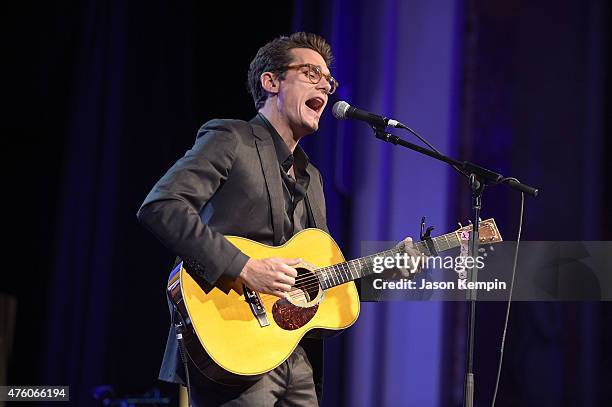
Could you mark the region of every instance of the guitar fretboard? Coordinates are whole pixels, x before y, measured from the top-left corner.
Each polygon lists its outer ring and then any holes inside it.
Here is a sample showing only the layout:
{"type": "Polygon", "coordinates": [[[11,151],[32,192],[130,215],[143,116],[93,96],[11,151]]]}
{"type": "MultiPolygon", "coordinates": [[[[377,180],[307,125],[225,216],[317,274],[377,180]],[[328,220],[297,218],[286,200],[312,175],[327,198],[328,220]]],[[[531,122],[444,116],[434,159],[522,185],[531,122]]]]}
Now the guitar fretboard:
{"type": "MultiPolygon", "coordinates": [[[[352,281],[374,273],[374,259],[378,257],[394,257],[405,252],[403,242],[398,245],[391,249],[367,256],[325,267],[315,270],[315,274],[318,278],[322,288],[326,289],[352,281]]],[[[461,244],[455,232],[431,238],[431,241],[437,253],[444,252],[461,244]]],[[[428,256],[433,255],[424,241],[412,242],[414,248],[418,251],[428,256]]]]}

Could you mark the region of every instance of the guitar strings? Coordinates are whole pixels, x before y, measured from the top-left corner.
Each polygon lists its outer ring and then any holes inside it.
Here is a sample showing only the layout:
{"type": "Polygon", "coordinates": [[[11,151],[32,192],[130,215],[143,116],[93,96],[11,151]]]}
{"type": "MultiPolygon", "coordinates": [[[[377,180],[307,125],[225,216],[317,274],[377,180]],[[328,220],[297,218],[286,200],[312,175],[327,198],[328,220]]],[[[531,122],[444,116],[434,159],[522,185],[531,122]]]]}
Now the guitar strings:
{"type": "Polygon", "coordinates": [[[324,273],[330,273],[332,282],[335,280],[341,281],[345,278],[343,274],[351,277],[348,281],[361,277],[359,272],[364,268],[361,264],[362,261],[366,266],[370,265],[369,261],[372,257],[391,254],[398,252],[398,249],[394,248],[383,252],[361,258],[340,263],[337,264],[316,269],[311,273],[296,277],[295,282],[296,284],[316,278],[317,282],[321,280],[316,275],[321,275],[324,273]],[[359,277],[353,277],[353,271],[356,272],[359,277]],[[355,270],[350,270],[352,265],[355,270]],[[332,278],[336,276],[336,279],[332,278]]]}
{"type": "MultiPolygon", "coordinates": [[[[377,256],[386,256],[400,252],[405,248],[400,244],[391,249],[382,252],[356,259],[328,266],[313,270],[306,274],[296,277],[295,284],[291,287],[291,291],[287,292],[285,298],[288,297],[292,299],[301,299],[307,291],[315,288],[325,290],[359,278],[363,277],[361,272],[364,268],[361,264],[362,260],[368,267],[372,264],[367,262],[377,256]],[[324,273],[330,273],[333,285],[325,289],[322,286],[322,281],[319,277],[324,273]],[[354,277],[351,268],[351,264],[355,267],[354,271],[356,272],[358,277],[354,277]],[[344,281],[345,277],[350,276],[349,280],[344,281]],[[359,267],[354,266],[356,261],[359,267]]],[[[434,246],[444,238],[448,247],[439,251],[443,251],[454,246],[458,240],[457,231],[438,236],[432,239],[434,246]],[[454,238],[452,245],[449,240],[449,236],[454,238]]],[[[424,241],[419,241],[413,242],[411,246],[422,252],[430,252],[424,241]]],[[[268,305],[272,302],[277,301],[282,298],[271,295],[261,301],[264,305],[268,305]]],[[[330,280],[329,276],[326,280],[330,280]]]]}
{"type": "MultiPolygon", "coordinates": [[[[298,276],[296,279],[296,284],[292,286],[292,290],[285,295],[293,299],[303,298],[304,292],[316,288],[322,289],[321,282],[319,277],[323,272],[332,274],[331,280],[334,284],[327,288],[331,288],[349,281],[352,281],[363,276],[361,272],[365,267],[361,266],[362,260],[366,266],[370,266],[369,260],[374,257],[383,255],[385,256],[397,253],[404,249],[397,246],[388,250],[358,259],[316,269],[306,275],[298,276]],[[355,262],[359,262],[359,269],[355,268],[354,272],[357,273],[358,278],[353,276],[353,272],[350,268],[351,265],[355,265],[355,262]],[[350,275],[347,281],[343,280],[350,275]],[[297,283],[302,283],[299,287],[297,283]]],[[[277,301],[279,297],[263,299],[262,303],[267,304],[277,301]]]]}
{"type": "MultiPolygon", "coordinates": [[[[377,256],[389,256],[400,252],[405,249],[400,245],[391,249],[378,253],[360,258],[317,269],[308,274],[296,277],[294,287],[298,289],[310,289],[321,285],[321,280],[319,277],[324,273],[328,274],[332,277],[327,277],[327,281],[331,280],[334,286],[363,277],[362,271],[369,268],[372,264],[371,259],[377,256]],[[357,278],[352,274],[357,273],[357,278]],[[298,286],[298,282],[302,284],[298,286]],[[364,265],[361,264],[363,261],[364,265]]],[[[424,245],[416,241],[413,245],[419,249],[424,250],[428,249],[424,245]]]]}
{"type": "MultiPolygon", "coordinates": [[[[339,271],[341,274],[342,272],[346,273],[347,271],[352,275],[350,268],[350,266],[356,262],[360,263],[363,260],[369,260],[373,257],[380,256],[387,256],[403,250],[403,246],[401,244],[385,251],[357,259],[351,260],[317,269],[313,271],[319,273],[328,271],[336,273],[336,277],[339,271]],[[343,270],[335,271],[341,267],[347,267],[347,270],[343,270]]],[[[456,241],[457,239],[454,231],[450,233],[433,238],[434,244],[445,238],[448,247],[446,249],[442,248],[440,251],[453,247],[456,243],[451,244],[449,241],[449,236],[454,237],[456,241]]],[[[428,248],[422,240],[417,242],[412,242],[413,247],[415,247],[420,251],[429,251],[428,248]]],[[[296,277],[296,284],[306,279],[313,279],[313,273],[306,275],[296,277]]],[[[332,282],[333,280],[333,274],[332,276],[332,282]]]]}
{"type": "MultiPolygon", "coordinates": [[[[367,267],[371,266],[370,260],[374,257],[379,256],[388,256],[404,250],[401,244],[394,248],[358,259],[348,261],[314,270],[310,273],[297,277],[294,286],[292,286],[292,291],[288,292],[287,296],[293,299],[302,298],[303,292],[315,288],[322,288],[320,276],[325,272],[330,274],[331,278],[326,279],[332,281],[333,285],[329,288],[354,280],[363,276],[361,272],[364,268],[361,264],[362,260],[367,267]],[[353,271],[356,272],[358,277],[353,277],[353,271]],[[359,264],[359,268],[355,267],[356,262],[359,264]],[[355,270],[351,270],[351,266],[354,266],[355,270]],[[350,278],[345,280],[350,274],[350,278]],[[300,285],[297,283],[303,283],[300,285]]],[[[423,242],[413,242],[412,245],[420,251],[429,251],[423,242]]],[[[436,239],[444,237],[450,249],[451,246],[448,241],[448,236],[454,234],[450,233],[446,235],[440,236],[436,239]]],[[[272,298],[272,301],[276,301],[276,298],[272,298]]]]}
{"type": "MultiPolygon", "coordinates": [[[[312,280],[313,273],[321,274],[330,272],[332,282],[336,280],[344,282],[344,275],[351,276],[348,281],[362,277],[361,275],[361,271],[364,267],[361,263],[365,263],[366,268],[371,266],[370,260],[375,257],[380,256],[389,256],[404,251],[404,248],[400,245],[385,251],[357,259],[351,260],[317,269],[307,275],[297,276],[295,282],[296,284],[305,280],[312,280]],[[359,277],[353,277],[353,272],[356,272],[359,277]],[[350,269],[352,265],[354,269],[350,269]]],[[[420,251],[427,251],[427,247],[420,242],[416,242],[412,245],[420,251]]]]}
{"type": "MultiPolygon", "coordinates": [[[[324,272],[328,272],[332,273],[332,282],[335,282],[333,277],[336,276],[338,281],[344,280],[343,273],[352,277],[351,265],[355,265],[355,261],[359,263],[359,269],[362,268],[361,261],[371,260],[372,257],[381,256],[387,256],[390,254],[394,254],[402,250],[401,244],[391,249],[382,252],[356,259],[316,269],[312,272],[301,276],[296,277],[295,284],[309,280],[312,282],[316,280],[316,284],[320,283],[316,274],[320,275],[324,272]]],[[[433,238],[434,246],[444,238],[446,241],[447,248],[442,248],[438,247],[438,251],[444,251],[456,245],[456,242],[449,242],[449,236],[454,237],[454,240],[458,241],[459,240],[456,236],[456,232],[452,232],[450,233],[433,238]]],[[[412,242],[413,247],[417,248],[420,252],[429,252],[428,248],[423,240],[416,242],[412,242]]],[[[355,268],[355,270],[359,275],[359,270],[355,268]]],[[[346,281],[352,281],[350,279],[346,281]]]]}
{"type": "MultiPolygon", "coordinates": [[[[372,266],[369,262],[373,257],[380,256],[386,256],[398,253],[405,250],[403,246],[400,244],[392,248],[382,252],[356,259],[317,269],[310,273],[297,277],[294,286],[292,286],[292,291],[298,291],[297,296],[301,297],[303,290],[307,291],[316,287],[322,288],[320,276],[325,272],[330,274],[331,278],[327,277],[327,281],[331,280],[333,284],[329,288],[363,277],[361,272],[364,268],[361,264],[362,260],[367,267],[372,266]],[[353,272],[357,272],[357,277],[353,277],[353,272]],[[352,265],[355,270],[350,270],[352,265]],[[346,276],[350,278],[345,280],[346,276]],[[306,283],[300,285],[297,283],[306,283]],[[358,267],[356,265],[357,261],[358,267]]],[[[437,247],[441,252],[455,246],[458,240],[455,231],[435,238],[433,243],[440,242],[444,239],[446,240],[446,248],[437,247]],[[454,238],[452,244],[449,240],[449,236],[454,238]]],[[[428,253],[429,249],[422,240],[417,242],[411,242],[413,247],[422,253],[424,252],[428,253]]],[[[292,299],[297,295],[288,294],[292,299]]]]}
{"type": "MultiPolygon", "coordinates": [[[[361,272],[364,268],[361,264],[362,260],[368,268],[371,264],[367,262],[373,257],[378,256],[385,256],[403,251],[401,244],[394,248],[358,259],[351,260],[317,269],[307,274],[297,277],[291,291],[285,295],[293,299],[304,297],[304,292],[316,288],[323,289],[320,277],[323,272],[332,274],[331,281],[334,284],[326,289],[363,277],[361,272]],[[353,277],[353,271],[356,272],[358,277],[353,277]],[[351,271],[351,265],[356,268],[351,271]],[[356,261],[359,267],[354,266],[356,261]],[[345,276],[348,277],[351,276],[345,281],[345,276]],[[297,283],[302,283],[299,287],[297,283]]],[[[436,242],[441,242],[443,237],[446,241],[447,247],[438,250],[443,251],[455,246],[459,240],[455,231],[447,234],[439,236],[433,239],[434,247],[436,242]],[[454,238],[452,243],[448,240],[449,236],[454,238]]],[[[421,252],[429,252],[429,249],[423,241],[412,242],[412,246],[421,252]]],[[[281,298],[275,297],[262,301],[265,303],[274,302],[281,298]]]]}

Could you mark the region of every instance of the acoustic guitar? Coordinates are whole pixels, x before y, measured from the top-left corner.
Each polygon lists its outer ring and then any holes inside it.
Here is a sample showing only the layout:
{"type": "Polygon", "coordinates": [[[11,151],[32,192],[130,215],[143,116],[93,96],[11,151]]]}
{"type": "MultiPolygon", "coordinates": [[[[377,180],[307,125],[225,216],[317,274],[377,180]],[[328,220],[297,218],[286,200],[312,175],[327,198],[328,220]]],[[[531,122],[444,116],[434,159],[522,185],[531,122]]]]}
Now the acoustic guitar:
{"type": "MultiPolygon", "coordinates": [[[[324,335],[347,328],[358,319],[360,304],[354,280],[373,273],[375,256],[394,256],[405,251],[402,243],[392,249],[346,262],[336,243],[330,235],[320,229],[305,229],[295,235],[282,246],[272,247],[242,237],[228,236],[228,240],[248,256],[254,258],[278,257],[283,258],[302,258],[302,263],[296,266],[298,273],[293,289],[282,298],[253,291],[238,281],[220,279],[213,287],[198,276],[187,273],[180,262],[171,273],[167,287],[168,295],[184,322],[183,341],[188,355],[202,373],[215,381],[229,383],[235,378],[256,378],[283,363],[306,334],[324,335]]],[[[470,233],[472,226],[467,226],[450,233],[432,238],[429,242],[413,242],[413,248],[426,255],[431,255],[430,247],[439,253],[461,245],[470,233]]],[[[502,240],[494,220],[490,219],[479,222],[479,243],[496,243],[502,240]]]]}

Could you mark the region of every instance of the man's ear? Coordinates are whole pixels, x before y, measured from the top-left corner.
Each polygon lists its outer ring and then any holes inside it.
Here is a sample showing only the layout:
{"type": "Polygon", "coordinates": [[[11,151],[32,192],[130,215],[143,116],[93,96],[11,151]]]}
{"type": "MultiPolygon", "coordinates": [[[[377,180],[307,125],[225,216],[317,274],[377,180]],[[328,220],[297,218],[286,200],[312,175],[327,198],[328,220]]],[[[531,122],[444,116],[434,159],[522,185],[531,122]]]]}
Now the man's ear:
{"type": "Polygon", "coordinates": [[[279,81],[276,75],[270,72],[263,72],[260,77],[260,81],[263,89],[268,93],[277,94],[279,90],[279,81]]]}

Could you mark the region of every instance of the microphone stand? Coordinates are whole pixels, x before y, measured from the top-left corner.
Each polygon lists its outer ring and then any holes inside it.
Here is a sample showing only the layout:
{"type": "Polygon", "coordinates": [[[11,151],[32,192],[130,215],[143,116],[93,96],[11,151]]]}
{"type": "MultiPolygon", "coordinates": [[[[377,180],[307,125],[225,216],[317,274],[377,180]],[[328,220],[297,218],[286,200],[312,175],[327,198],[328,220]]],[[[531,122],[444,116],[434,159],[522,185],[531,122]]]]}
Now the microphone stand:
{"type": "MultiPolygon", "coordinates": [[[[480,213],[482,205],[482,195],[486,184],[494,185],[505,184],[511,188],[535,197],[539,191],[535,188],[522,183],[512,177],[504,177],[500,174],[469,162],[456,160],[434,151],[406,141],[394,135],[384,131],[384,127],[372,126],[377,138],[387,142],[407,148],[449,164],[468,176],[470,188],[472,192],[472,230],[469,243],[468,256],[476,258],[479,246],[479,231],[480,213]]],[[[470,301],[468,315],[468,330],[466,368],[464,387],[464,407],[473,407],[474,393],[474,381],[473,362],[476,302],[476,288],[471,288],[467,291],[466,299],[470,301]]],[[[473,261],[472,266],[468,271],[468,279],[472,287],[476,286],[478,270],[473,261]]]]}

